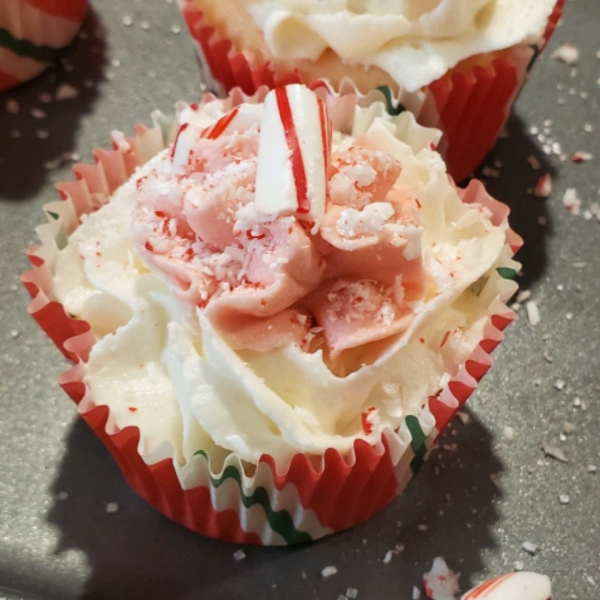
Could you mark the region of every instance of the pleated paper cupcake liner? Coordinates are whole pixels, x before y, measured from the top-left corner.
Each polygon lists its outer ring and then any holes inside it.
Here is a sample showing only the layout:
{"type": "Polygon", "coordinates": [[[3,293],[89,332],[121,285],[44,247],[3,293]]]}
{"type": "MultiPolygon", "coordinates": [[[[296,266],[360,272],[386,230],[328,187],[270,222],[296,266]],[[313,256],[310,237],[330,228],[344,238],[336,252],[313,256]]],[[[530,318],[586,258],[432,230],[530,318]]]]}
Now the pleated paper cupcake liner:
{"type": "MultiPolygon", "coordinates": [[[[45,206],[49,222],[36,228],[42,244],[27,250],[33,268],[21,277],[33,299],[28,311],[62,352],[76,364],[59,378],[60,385],[78,406],[79,413],[109,449],[130,486],[156,510],[196,532],[237,543],[280,545],[311,541],[363,522],[390,503],[418,470],[427,453],[493,363],[490,353],[503,339],[502,331],[515,316],[505,304],[517,288],[512,279],[520,266],[511,259],[522,240],[507,227],[506,246],[480,294],[489,307],[481,341],[451,379],[428,399],[419,414],[406,416],[398,430],[385,430],[375,446],[358,438],[348,456],[329,448],[315,467],[314,459],[299,452],[282,471],[272,457],[264,454],[251,471],[233,452],[216,471],[207,453],[201,449],[182,467],[177,463],[173,446],[167,441],[149,456],[142,453],[144,432],[135,426],[119,428],[111,417],[111,407],[97,404],[84,380],[86,362],[95,340],[87,323],[69,316],[53,296],[53,266],[60,248],[64,246],[68,235],[78,227],[80,217],[107,203],[112,193],[132,175],[135,169],[168,145],[174,134],[173,121],[155,115],[154,127],[137,126],[134,138],[115,141],[113,150],[95,150],[95,165],[75,165],[76,181],[58,184],[62,200],[45,206]]],[[[459,193],[464,203],[479,203],[489,209],[494,225],[506,224],[509,208],[491,198],[476,180],[459,193]]],[[[357,102],[366,102],[355,90],[353,94],[328,98],[334,122],[343,120],[357,102]]],[[[261,101],[267,90],[263,89],[249,99],[238,89],[228,98],[226,109],[245,101],[261,101]]]]}
{"type": "Polygon", "coordinates": [[[88,0],[2,0],[0,8],[0,92],[34,78],[56,62],[60,51],[68,45],[77,34],[88,8],[88,0]]]}
{"type": "MultiPolygon", "coordinates": [[[[389,98],[389,110],[394,114],[402,110],[410,110],[422,125],[438,128],[443,132],[442,142],[439,148],[455,181],[462,181],[482,162],[501,132],[515,98],[520,90],[534,61],[554,30],[562,12],[563,0],[558,0],[547,26],[542,47],[522,44],[496,54],[492,61],[483,55],[477,60],[464,61],[437,80],[415,93],[403,91],[395,94],[384,85],[380,88],[389,98]]],[[[219,35],[193,0],[179,0],[179,4],[198,56],[202,80],[213,91],[222,94],[238,86],[248,94],[252,94],[261,86],[265,85],[271,88],[290,83],[301,83],[314,87],[320,80],[304,80],[298,72],[277,72],[269,62],[261,62],[219,35]]]]}

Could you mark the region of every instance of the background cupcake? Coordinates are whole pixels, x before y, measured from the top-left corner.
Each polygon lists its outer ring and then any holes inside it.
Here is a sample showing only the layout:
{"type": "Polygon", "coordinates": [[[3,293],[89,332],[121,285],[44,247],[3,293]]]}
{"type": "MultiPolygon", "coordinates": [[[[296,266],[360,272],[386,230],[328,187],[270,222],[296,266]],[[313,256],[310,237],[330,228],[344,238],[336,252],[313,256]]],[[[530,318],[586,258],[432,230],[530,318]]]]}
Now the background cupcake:
{"type": "Polygon", "coordinates": [[[228,90],[238,85],[247,93],[252,93],[261,85],[273,86],[298,80],[309,85],[323,78],[337,89],[344,78],[348,78],[363,92],[382,87],[389,96],[389,110],[396,111],[405,108],[413,112],[422,124],[439,128],[444,134],[440,147],[450,172],[457,181],[467,176],[484,158],[499,134],[530,67],[556,26],[565,0],[550,0],[529,4],[508,0],[494,3],[482,1],[468,7],[463,3],[439,2],[428,12],[405,9],[404,14],[393,13],[376,2],[364,2],[352,6],[331,2],[298,5],[293,2],[219,2],[212,0],[179,0],[183,14],[198,51],[204,80],[212,90],[228,90]]]}
{"type": "MultiPolygon", "coordinates": [[[[51,223],[39,229],[43,244],[29,252],[34,268],[23,279],[34,299],[29,312],[76,366],[61,377],[61,385],[78,404],[80,413],[112,452],[130,484],[155,508],[195,531],[223,539],[260,544],[288,544],[312,540],[362,522],[389,503],[419,467],[427,451],[491,365],[490,353],[514,314],[503,304],[515,290],[513,252],[521,241],[507,226],[508,208],[490,198],[478,181],[459,191],[448,180],[440,156],[430,148],[440,133],[416,125],[410,112],[392,118],[377,99],[361,97],[354,89],[337,95],[322,87],[317,95],[298,85],[265,96],[266,89],[247,99],[238,91],[222,102],[209,97],[199,106],[182,107],[178,124],[162,118],[153,129],[140,128],[135,139],[113,135],[114,151],[97,151],[98,166],[77,166],[78,181],[59,185],[63,201],[46,207],[51,223]],[[332,205],[325,212],[312,195],[308,211],[301,210],[299,188],[297,218],[275,206],[266,212],[280,217],[257,221],[262,149],[278,148],[277,131],[267,117],[286,119],[288,101],[297,138],[315,141],[321,171],[327,171],[332,205]],[[268,249],[269,236],[278,236],[277,249],[300,237],[321,256],[308,293],[267,314],[235,309],[260,293],[258,308],[273,302],[269,292],[288,262],[268,249]],[[402,264],[402,277],[386,297],[387,273],[377,252],[399,254],[392,262],[402,264]],[[337,205],[333,189],[355,175],[356,206],[337,205]],[[346,250],[349,245],[365,259],[373,255],[370,277],[353,271],[346,250]],[[236,196],[223,199],[233,220],[221,219],[211,202],[235,180],[236,196]],[[246,171],[256,170],[256,200],[243,201],[246,171]],[[359,304],[360,310],[330,324],[327,315],[359,304]],[[220,152],[239,152],[235,159],[216,170],[220,152]],[[238,255],[255,251],[259,260],[234,264],[238,255]],[[330,131],[326,114],[332,116],[334,153],[329,154],[330,131]],[[206,202],[193,205],[204,180],[206,202]],[[305,398],[295,380],[312,386],[305,398]],[[263,284],[264,264],[275,279],[263,284]],[[312,106],[317,116],[305,122],[305,111],[312,106]],[[352,246],[374,237],[370,248],[352,246]],[[359,288],[364,298],[343,296],[359,288]],[[329,209],[338,215],[332,228],[329,209]],[[402,167],[391,159],[400,152],[402,167]]],[[[291,263],[295,286],[303,287],[296,262],[291,263]]],[[[308,172],[309,190],[316,190],[319,177],[308,172]]],[[[295,182],[296,162],[280,164],[282,173],[289,167],[295,182]]],[[[302,265],[311,259],[300,251],[302,265]]]]}
{"type": "Polygon", "coordinates": [[[88,0],[4,0],[0,5],[0,92],[33,78],[55,63],[59,51],[70,43],[79,29],[88,7],[88,0]]]}

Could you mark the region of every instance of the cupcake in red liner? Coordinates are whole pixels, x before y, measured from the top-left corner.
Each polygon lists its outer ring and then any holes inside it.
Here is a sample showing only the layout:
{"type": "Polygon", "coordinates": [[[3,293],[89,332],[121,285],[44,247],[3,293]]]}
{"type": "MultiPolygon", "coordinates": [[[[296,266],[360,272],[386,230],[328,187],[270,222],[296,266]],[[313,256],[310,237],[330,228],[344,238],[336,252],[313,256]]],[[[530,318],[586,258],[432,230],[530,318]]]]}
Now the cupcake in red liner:
{"type": "Polygon", "coordinates": [[[33,267],[22,279],[33,298],[29,312],[75,366],[59,379],[83,417],[111,451],[129,484],[157,510],[194,531],[230,541],[260,544],[288,544],[309,541],[360,523],[384,507],[403,489],[429,449],[493,363],[490,355],[514,315],[504,304],[517,289],[513,279],[519,266],[511,259],[522,240],[507,226],[508,207],[492,199],[477,180],[464,189],[455,188],[435,147],[441,132],[418,125],[410,112],[389,116],[380,93],[363,96],[352,87],[338,94],[323,86],[314,92],[299,84],[245,96],[238,88],[222,101],[208,94],[199,105],[179,105],[176,119],[156,114],[153,128],[138,126],[132,139],[113,133],[113,151],[96,150],[96,164],[75,166],[77,181],[58,185],[62,200],[46,206],[49,222],[37,229],[42,244],[28,251],[33,267]]]}
{"type": "Polygon", "coordinates": [[[379,87],[386,92],[390,111],[411,110],[422,125],[439,128],[444,135],[439,148],[455,181],[463,180],[481,162],[496,140],[534,60],[551,35],[561,14],[564,0],[545,0],[535,3],[524,3],[519,0],[479,1],[468,7],[462,2],[439,0],[426,10],[387,8],[375,0],[364,0],[351,6],[332,0],[303,4],[288,0],[239,2],[235,0],[178,0],[198,53],[203,79],[210,89],[224,93],[237,85],[250,95],[263,84],[272,87],[292,82],[310,85],[325,79],[337,90],[344,79],[350,79],[363,94],[379,87]]]}
{"type": "Polygon", "coordinates": [[[47,68],[55,63],[60,51],[70,43],[78,31],[88,8],[88,0],[3,0],[0,6],[0,92],[34,78],[47,68]]]}

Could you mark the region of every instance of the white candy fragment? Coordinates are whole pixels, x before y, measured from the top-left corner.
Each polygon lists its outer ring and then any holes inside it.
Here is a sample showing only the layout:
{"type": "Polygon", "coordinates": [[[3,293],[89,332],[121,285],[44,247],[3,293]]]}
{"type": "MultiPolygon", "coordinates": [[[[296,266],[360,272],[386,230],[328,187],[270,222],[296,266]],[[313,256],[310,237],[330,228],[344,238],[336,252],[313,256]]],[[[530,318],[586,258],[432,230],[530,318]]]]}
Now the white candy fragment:
{"type": "Polygon", "coordinates": [[[565,207],[571,214],[575,215],[579,215],[580,211],[581,203],[580,197],[579,199],[577,192],[574,188],[567,188],[563,196],[562,201],[565,207]]]}
{"type": "Polygon", "coordinates": [[[526,306],[527,314],[530,325],[534,327],[540,322],[540,317],[539,310],[537,304],[533,301],[527,301],[526,306]]]}
{"type": "Polygon", "coordinates": [[[337,569],[335,566],[331,565],[323,568],[321,572],[321,576],[324,578],[328,578],[336,574],[337,573],[337,569]]]}
{"type": "Polygon", "coordinates": [[[423,575],[423,583],[427,597],[433,600],[454,600],[459,588],[458,583],[459,576],[449,569],[443,558],[437,556],[433,562],[431,570],[423,575]]]}
{"type": "Polygon", "coordinates": [[[260,126],[263,112],[262,106],[258,104],[250,104],[246,103],[235,107],[219,119],[209,127],[202,131],[202,137],[209,139],[216,139],[223,135],[230,134],[234,132],[244,133],[255,126],[260,126]]]}
{"type": "Polygon", "coordinates": [[[571,156],[571,160],[576,163],[580,163],[589,161],[593,159],[593,155],[591,153],[584,151],[575,151],[571,156]]]}
{"type": "Polygon", "coordinates": [[[578,49],[574,46],[570,44],[564,44],[558,48],[551,54],[551,58],[560,60],[569,65],[571,65],[577,62],[579,58],[579,53],[578,49]]]}
{"type": "Polygon", "coordinates": [[[294,215],[300,219],[319,224],[325,212],[327,173],[327,163],[330,155],[331,123],[324,103],[310,90],[300,85],[291,85],[270,91],[264,99],[264,111],[259,141],[255,203],[261,211],[276,216],[294,215]]]}
{"type": "Polygon", "coordinates": [[[191,121],[182,123],[178,131],[171,152],[172,164],[180,166],[188,164],[191,150],[199,137],[214,140],[224,135],[236,132],[243,133],[252,127],[260,124],[262,113],[261,105],[253,105],[245,104],[233,108],[210,126],[200,131],[198,121],[195,117],[193,105],[183,113],[191,121]]]}
{"type": "Polygon", "coordinates": [[[172,163],[179,166],[188,164],[191,150],[196,136],[196,133],[193,127],[191,127],[189,123],[183,123],[180,127],[177,133],[171,152],[172,163]]]}
{"type": "Polygon", "coordinates": [[[469,591],[461,597],[461,600],[508,600],[549,600],[551,592],[551,583],[547,576],[531,572],[522,571],[505,574],[483,583],[469,591]]]}

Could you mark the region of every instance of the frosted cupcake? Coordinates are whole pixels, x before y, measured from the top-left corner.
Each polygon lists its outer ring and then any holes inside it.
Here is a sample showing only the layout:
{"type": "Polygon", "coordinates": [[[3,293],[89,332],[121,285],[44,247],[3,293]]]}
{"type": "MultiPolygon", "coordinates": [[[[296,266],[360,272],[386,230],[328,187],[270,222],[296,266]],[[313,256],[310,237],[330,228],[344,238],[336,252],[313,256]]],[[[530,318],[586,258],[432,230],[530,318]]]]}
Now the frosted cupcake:
{"type": "Polygon", "coordinates": [[[319,80],[329,81],[336,90],[347,77],[363,94],[378,88],[385,90],[391,111],[407,109],[413,112],[420,123],[441,129],[444,135],[440,149],[455,180],[463,179],[481,162],[498,136],[530,66],[554,29],[564,1],[481,0],[466,2],[462,0],[435,0],[431,2],[383,2],[379,0],[323,0],[317,1],[279,0],[180,0],[180,5],[200,56],[204,79],[211,89],[226,90],[238,85],[247,93],[252,93],[261,85],[272,86],[297,81],[310,85],[319,80]]]}
{"type": "Polygon", "coordinates": [[[76,34],[88,9],[88,0],[71,0],[62,2],[54,0],[3,0],[0,5],[0,91],[13,87],[33,78],[55,63],[60,51],[69,44],[76,34]]]}
{"type": "Polygon", "coordinates": [[[419,466],[425,453],[492,363],[489,355],[513,313],[503,304],[515,290],[512,254],[521,241],[507,226],[507,207],[491,199],[477,181],[464,190],[455,188],[435,147],[441,133],[417,125],[409,112],[392,118],[381,103],[367,104],[356,92],[339,95],[292,85],[246,98],[238,91],[224,101],[208,96],[200,105],[180,105],[176,123],[141,129],[133,140],[114,134],[114,152],[97,152],[98,167],[77,166],[78,181],[60,186],[63,201],[47,207],[51,222],[39,229],[43,244],[29,252],[35,268],[23,278],[34,299],[29,311],[76,366],[60,379],[82,414],[114,454],[130,484],[159,511],[200,533],[240,542],[282,544],[312,540],[363,521],[390,502],[419,466]]]}

